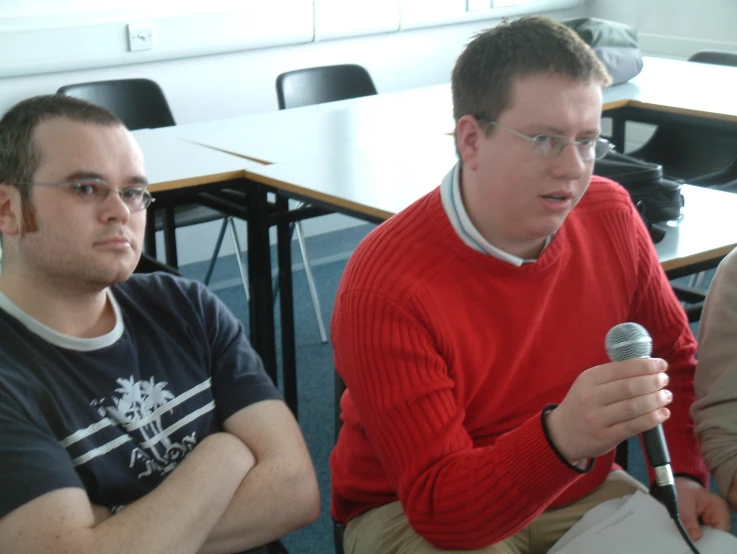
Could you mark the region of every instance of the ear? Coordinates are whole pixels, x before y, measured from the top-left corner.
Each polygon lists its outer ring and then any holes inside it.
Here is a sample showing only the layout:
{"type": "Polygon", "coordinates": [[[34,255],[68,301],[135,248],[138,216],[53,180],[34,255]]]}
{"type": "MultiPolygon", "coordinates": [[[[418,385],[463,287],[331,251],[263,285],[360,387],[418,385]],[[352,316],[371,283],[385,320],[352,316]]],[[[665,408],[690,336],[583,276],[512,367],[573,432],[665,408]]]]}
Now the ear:
{"type": "Polygon", "coordinates": [[[0,232],[4,235],[16,235],[19,233],[22,214],[20,194],[17,189],[6,184],[0,182],[0,232]]]}
{"type": "Polygon", "coordinates": [[[460,118],[456,125],[456,137],[458,150],[463,164],[463,166],[475,171],[478,166],[478,154],[481,141],[484,137],[484,131],[476,118],[469,114],[460,118]]]}

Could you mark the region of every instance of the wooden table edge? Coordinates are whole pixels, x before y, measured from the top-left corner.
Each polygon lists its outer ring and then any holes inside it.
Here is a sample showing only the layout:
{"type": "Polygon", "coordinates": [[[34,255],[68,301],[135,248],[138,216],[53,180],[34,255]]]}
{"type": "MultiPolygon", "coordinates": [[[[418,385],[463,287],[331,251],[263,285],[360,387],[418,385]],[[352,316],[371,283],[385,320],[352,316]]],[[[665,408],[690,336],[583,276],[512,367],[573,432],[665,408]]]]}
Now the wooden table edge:
{"type": "Polygon", "coordinates": [[[711,250],[688,256],[681,258],[675,258],[661,263],[661,267],[666,271],[677,269],[720,258],[725,256],[737,246],[737,242],[733,244],[711,249],[711,250]]]}
{"type": "Polygon", "coordinates": [[[212,184],[234,179],[240,179],[244,177],[244,169],[230,171],[214,174],[209,174],[204,176],[187,178],[154,183],[148,187],[149,192],[156,193],[172,190],[182,189],[194,186],[212,184]]]}
{"type": "Polygon", "coordinates": [[[245,175],[248,179],[281,191],[289,192],[300,196],[304,198],[309,202],[323,203],[332,207],[339,208],[334,211],[339,212],[341,208],[353,214],[360,214],[375,219],[387,220],[394,215],[392,212],[371,208],[367,208],[361,204],[349,201],[326,194],[317,192],[313,189],[300,187],[284,181],[264,175],[252,173],[248,170],[245,170],[245,175]]]}

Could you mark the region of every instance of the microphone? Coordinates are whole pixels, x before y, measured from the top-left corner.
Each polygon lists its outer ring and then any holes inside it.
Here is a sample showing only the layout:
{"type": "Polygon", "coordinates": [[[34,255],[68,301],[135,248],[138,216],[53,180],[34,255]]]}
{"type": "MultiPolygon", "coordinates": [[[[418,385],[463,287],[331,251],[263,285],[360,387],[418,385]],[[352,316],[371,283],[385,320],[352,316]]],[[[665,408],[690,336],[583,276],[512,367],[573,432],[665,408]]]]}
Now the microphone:
{"type": "MultiPolygon", "coordinates": [[[[658,424],[655,428],[642,433],[643,442],[648,460],[655,473],[656,483],[660,490],[663,501],[672,518],[677,519],[679,512],[674,479],[670,464],[670,458],[662,426],[658,424]]],[[[652,351],[652,340],[646,329],[637,323],[627,322],[615,326],[606,334],[605,345],[607,353],[611,361],[622,361],[639,358],[649,358],[652,351]]]]}
{"type": "MultiPolygon", "coordinates": [[[[679,508],[676,487],[670,464],[670,457],[662,427],[659,423],[655,428],[642,433],[643,442],[648,460],[655,473],[657,486],[663,503],[684,541],[689,547],[692,553],[699,554],[698,550],[690,538],[679,517],[679,508]]],[[[611,361],[622,361],[639,358],[649,358],[652,352],[652,340],[646,329],[640,325],[632,322],[626,322],[615,326],[606,334],[605,347],[611,361]]]]}

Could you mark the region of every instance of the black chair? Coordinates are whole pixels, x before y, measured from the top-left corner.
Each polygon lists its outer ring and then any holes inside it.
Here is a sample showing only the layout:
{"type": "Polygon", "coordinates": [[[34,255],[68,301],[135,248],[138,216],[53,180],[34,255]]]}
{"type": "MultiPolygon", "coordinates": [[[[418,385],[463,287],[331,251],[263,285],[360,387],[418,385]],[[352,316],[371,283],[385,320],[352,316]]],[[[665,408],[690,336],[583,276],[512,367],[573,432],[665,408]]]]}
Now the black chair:
{"type": "MultiPolygon", "coordinates": [[[[56,93],[81,99],[108,109],[117,115],[129,130],[152,129],[176,125],[175,121],[164,94],[158,84],[148,79],[124,79],[81,83],[62,86],[56,93]]],[[[219,252],[226,227],[230,224],[232,237],[241,271],[244,289],[248,299],[248,282],[243,278],[246,274],[240,256],[240,249],[235,232],[233,221],[217,210],[198,204],[191,203],[164,207],[154,212],[154,226],[156,231],[163,231],[174,248],[168,261],[173,267],[177,267],[175,229],[219,220],[224,220],[204,283],[208,285],[219,252]],[[166,223],[173,219],[173,228],[166,223]]]]}
{"type": "Polygon", "coordinates": [[[134,273],[151,273],[161,271],[174,275],[179,276],[181,275],[176,269],[161,262],[145,253],[142,253],[136,268],[135,267],[134,273]]]}
{"type": "Polygon", "coordinates": [[[106,108],[116,114],[130,130],[166,127],[175,125],[174,119],[163,92],[156,82],[146,79],[126,79],[80,83],[63,86],[57,90],[58,94],[75,97],[106,108]]]}
{"type": "MultiPolygon", "coordinates": [[[[711,186],[723,184],[733,174],[721,175],[725,169],[737,163],[737,131],[719,131],[694,124],[679,122],[659,124],[651,138],[642,146],[629,154],[638,158],[661,164],[666,175],[672,178],[681,179],[693,184],[711,186]],[[701,178],[709,176],[707,180],[702,182],[701,178]]],[[[690,62],[737,66],[737,53],[717,51],[700,51],[688,58],[690,62]]],[[[732,172],[737,174],[737,165],[732,172]]],[[[677,82],[671,86],[679,86],[677,82]]]]}
{"type": "MultiPolygon", "coordinates": [[[[279,109],[289,109],[335,101],[344,100],[378,94],[373,82],[366,68],[352,64],[344,64],[300,69],[282,73],[276,78],[276,90],[279,109]]],[[[298,221],[291,226],[291,232],[296,232],[305,268],[308,283],[322,341],[327,343],[327,337],[322,319],[318,296],[308,257],[301,223],[298,221]]],[[[297,208],[303,207],[305,203],[298,203],[297,208]]]]}
{"type": "Polygon", "coordinates": [[[276,86],[279,109],[287,109],[335,101],[355,98],[378,94],[373,82],[366,69],[358,65],[348,64],[307,68],[281,73],[277,78],[276,86]]]}

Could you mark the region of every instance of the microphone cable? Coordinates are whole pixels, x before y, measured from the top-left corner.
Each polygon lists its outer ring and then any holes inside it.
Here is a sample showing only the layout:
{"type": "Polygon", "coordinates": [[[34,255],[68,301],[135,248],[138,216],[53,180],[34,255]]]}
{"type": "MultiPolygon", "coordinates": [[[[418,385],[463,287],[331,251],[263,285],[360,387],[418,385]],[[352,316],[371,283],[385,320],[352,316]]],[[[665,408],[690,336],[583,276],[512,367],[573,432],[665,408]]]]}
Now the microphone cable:
{"type": "Polygon", "coordinates": [[[701,554],[698,550],[685,529],[680,519],[679,508],[676,489],[674,484],[669,484],[664,486],[658,485],[657,490],[660,496],[660,500],[662,501],[669,513],[685,543],[686,543],[693,554],[701,554]]]}

